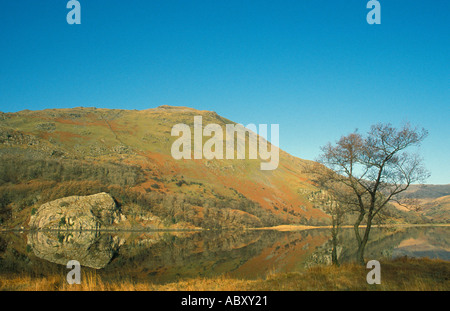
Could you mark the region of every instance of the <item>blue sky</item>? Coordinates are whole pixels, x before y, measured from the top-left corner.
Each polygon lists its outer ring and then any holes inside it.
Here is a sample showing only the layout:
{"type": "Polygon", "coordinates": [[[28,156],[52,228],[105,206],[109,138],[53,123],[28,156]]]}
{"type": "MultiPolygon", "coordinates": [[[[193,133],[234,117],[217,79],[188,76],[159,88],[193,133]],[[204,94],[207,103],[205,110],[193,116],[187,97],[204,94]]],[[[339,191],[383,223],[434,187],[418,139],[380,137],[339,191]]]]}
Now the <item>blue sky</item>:
{"type": "Polygon", "coordinates": [[[322,145],[356,129],[365,132],[376,122],[390,122],[398,126],[407,121],[425,127],[430,133],[420,150],[432,175],[427,183],[450,183],[449,139],[450,135],[450,72],[449,68],[450,42],[450,2],[446,0],[425,1],[381,0],[381,25],[367,25],[366,18],[368,11],[365,0],[220,1],[175,0],[153,1],[81,0],[81,25],[67,25],[66,20],[66,1],[45,1],[3,0],[0,7],[0,110],[4,112],[80,106],[131,109],[145,109],[165,105],[185,106],[214,111],[227,118],[244,124],[255,123],[280,124],[280,147],[293,155],[307,159],[316,159],[322,145]]]}

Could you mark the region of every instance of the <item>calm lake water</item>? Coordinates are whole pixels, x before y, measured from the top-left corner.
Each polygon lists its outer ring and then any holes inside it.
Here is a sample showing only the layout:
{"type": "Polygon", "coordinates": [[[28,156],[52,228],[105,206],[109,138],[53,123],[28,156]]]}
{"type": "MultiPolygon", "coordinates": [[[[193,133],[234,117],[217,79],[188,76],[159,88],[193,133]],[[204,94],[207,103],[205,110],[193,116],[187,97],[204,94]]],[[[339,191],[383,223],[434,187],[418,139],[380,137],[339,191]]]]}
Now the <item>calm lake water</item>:
{"type": "MultiPolygon", "coordinates": [[[[78,260],[84,270],[93,271],[105,278],[141,281],[147,280],[160,283],[201,276],[215,276],[224,274],[235,277],[250,279],[265,277],[268,273],[300,271],[311,266],[331,264],[331,252],[332,246],[328,228],[293,232],[257,231],[233,232],[229,231],[215,232],[126,232],[116,233],[76,232],[0,233],[0,276],[15,274],[38,276],[59,274],[64,275],[69,271],[65,266],[69,260],[78,260]]],[[[401,256],[438,258],[450,261],[450,227],[411,227],[409,228],[373,228],[366,252],[366,259],[396,258],[401,256]]],[[[343,229],[338,247],[338,255],[341,262],[354,261],[356,249],[352,229],[343,229]]]]}

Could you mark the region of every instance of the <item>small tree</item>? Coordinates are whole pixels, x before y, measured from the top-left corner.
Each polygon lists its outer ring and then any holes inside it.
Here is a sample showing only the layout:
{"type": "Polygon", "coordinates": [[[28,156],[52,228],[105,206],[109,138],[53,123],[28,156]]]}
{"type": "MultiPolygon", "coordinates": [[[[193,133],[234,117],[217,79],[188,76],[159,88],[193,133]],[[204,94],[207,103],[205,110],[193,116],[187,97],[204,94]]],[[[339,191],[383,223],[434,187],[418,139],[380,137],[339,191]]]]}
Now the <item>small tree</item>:
{"type": "Polygon", "coordinates": [[[424,181],[428,176],[427,171],[423,168],[421,159],[415,154],[406,153],[405,149],[419,145],[428,134],[425,129],[418,130],[407,124],[402,129],[397,129],[388,124],[375,124],[365,137],[356,132],[343,137],[334,145],[329,143],[323,147],[319,161],[334,172],[329,174],[330,182],[336,183],[344,187],[343,193],[347,193],[340,199],[353,211],[358,215],[354,225],[354,231],[358,245],[357,260],[364,265],[364,252],[369,236],[373,220],[387,204],[390,200],[395,200],[397,195],[405,190],[413,183],[424,181]],[[365,221],[366,227],[360,232],[360,225],[365,221]]]}

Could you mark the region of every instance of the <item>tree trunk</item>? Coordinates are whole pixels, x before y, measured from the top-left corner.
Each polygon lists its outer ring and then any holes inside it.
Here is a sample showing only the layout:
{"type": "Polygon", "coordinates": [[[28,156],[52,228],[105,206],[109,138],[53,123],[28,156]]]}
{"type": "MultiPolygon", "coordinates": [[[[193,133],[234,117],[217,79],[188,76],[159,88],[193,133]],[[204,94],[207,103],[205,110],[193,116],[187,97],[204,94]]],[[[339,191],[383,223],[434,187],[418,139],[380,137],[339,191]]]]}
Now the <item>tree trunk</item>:
{"type": "Polygon", "coordinates": [[[337,253],[337,249],[338,239],[337,239],[339,231],[339,225],[337,220],[336,220],[333,216],[331,233],[332,237],[332,264],[338,266],[339,266],[338,258],[337,253]]]}
{"type": "Polygon", "coordinates": [[[333,245],[332,252],[332,264],[338,266],[339,266],[339,263],[337,253],[337,238],[333,237],[332,241],[333,245]]]}
{"type": "Polygon", "coordinates": [[[357,253],[357,260],[360,264],[364,266],[365,264],[364,256],[365,244],[366,244],[363,240],[362,243],[359,245],[357,253]]]}
{"type": "Polygon", "coordinates": [[[361,212],[357,220],[354,225],[354,230],[357,241],[357,245],[358,249],[357,253],[357,257],[356,259],[360,262],[361,262],[360,258],[363,258],[364,248],[361,248],[362,244],[362,239],[359,231],[359,227],[363,219],[365,214],[361,212]]]}
{"type": "Polygon", "coordinates": [[[370,216],[370,214],[367,221],[367,225],[365,230],[364,235],[360,241],[357,253],[357,259],[360,264],[364,266],[365,266],[364,253],[367,242],[368,241],[371,228],[372,220],[373,217],[370,216]]]}

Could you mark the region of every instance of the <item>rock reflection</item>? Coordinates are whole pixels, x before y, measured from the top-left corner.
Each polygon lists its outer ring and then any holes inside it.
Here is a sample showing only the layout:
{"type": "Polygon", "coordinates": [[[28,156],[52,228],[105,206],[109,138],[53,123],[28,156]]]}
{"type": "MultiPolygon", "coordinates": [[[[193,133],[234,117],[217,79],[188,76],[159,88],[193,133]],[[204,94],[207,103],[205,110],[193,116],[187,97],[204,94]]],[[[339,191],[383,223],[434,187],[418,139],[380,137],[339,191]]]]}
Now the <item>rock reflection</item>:
{"type": "Polygon", "coordinates": [[[57,264],[66,265],[69,260],[77,260],[82,266],[89,267],[96,269],[102,269],[109,263],[124,241],[117,236],[113,237],[109,235],[100,235],[94,231],[68,232],[46,231],[30,232],[27,237],[28,244],[32,249],[35,255],[40,258],[57,264]]]}

